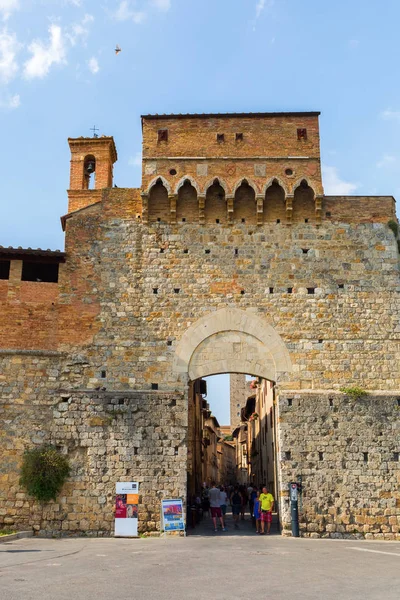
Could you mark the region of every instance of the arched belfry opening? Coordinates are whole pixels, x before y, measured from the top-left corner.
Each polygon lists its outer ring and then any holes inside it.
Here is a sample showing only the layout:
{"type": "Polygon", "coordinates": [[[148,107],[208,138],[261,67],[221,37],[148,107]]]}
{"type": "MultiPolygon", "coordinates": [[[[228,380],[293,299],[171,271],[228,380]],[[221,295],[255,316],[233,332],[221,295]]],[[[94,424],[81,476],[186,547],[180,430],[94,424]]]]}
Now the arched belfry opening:
{"type": "Polygon", "coordinates": [[[197,222],[199,217],[198,199],[196,190],[189,179],[186,179],[180,187],[178,191],[176,209],[176,217],[177,223],[186,222],[197,222]]]}
{"type": "Polygon", "coordinates": [[[209,186],[206,193],[205,206],[205,223],[217,223],[226,224],[227,220],[227,211],[225,195],[225,191],[218,179],[215,179],[211,186],[209,186]]]}
{"type": "Polygon", "coordinates": [[[236,190],[234,198],[234,221],[246,223],[253,225],[257,223],[256,212],[255,192],[246,179],[245,178],[236,190]]]}
{"type": "Polygon", "coordinates": [[[266,189],[264,207],[264,222],[285,223],[286,217],[286,199],[284,190],[277,180],[274,180],[268,188],[266,189]]]}
{"type": "Polygon", "coordinates": [[[91,189],[95,189],[96,161],[94,155],[87,155],[84,160],[83,167],[83,189],[89,190],[91,189]]]}
{"type": "Polygon", "coordinates": [[[148,219],[150,223],[168,223],[170,220],[170,207],[169,203],[168,192],[161,178],[158,178],[157,180],[151,188],[149,192],[148,209],[148,219]]]}
{"type": "Polygon", "coordinates": [[[309,185],[306,179],[303,179],[297,187],[295,188],[293,200],[293,204],[292,223],[315,223],[315,194],[313,189],[309,185]]]}

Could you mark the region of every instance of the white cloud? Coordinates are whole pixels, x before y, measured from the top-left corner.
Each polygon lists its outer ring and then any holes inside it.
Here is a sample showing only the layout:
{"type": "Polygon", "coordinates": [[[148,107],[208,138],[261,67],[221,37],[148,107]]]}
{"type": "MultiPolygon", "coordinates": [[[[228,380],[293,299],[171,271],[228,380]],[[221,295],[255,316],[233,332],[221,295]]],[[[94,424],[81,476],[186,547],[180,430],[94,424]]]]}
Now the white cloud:
{"type": "Polygon", "coordinates": [[[88,64],[89,70],[93,73],[91,74],[96,74],[99,72],[100,68],[98,62],[98,60],[94,57],[93,57],[89,59],[88,64]]]}
{"type": "Polygon", "coordinates": [[[395,111],[391,109],[387,109],[383,111],[380,116],[384,119],[387,120],[392,120],[399,121],[400,123],[400,111],[395,111]]]}
{"type": "Polygon", "coordinates": [[[7,20],[10,16],[12,12],[19,9],[19,0],[0,0],[0,13],[2,16],[3,20],[7,20]]]}
{"type": "Polygon", "coordinates": [[[119,21],[133,20],[134,23],[139,24],[143,22],[146,17],[146,13],[143,11],[137,11],[132,9],[129,0],[122,0],[119,5],[117,10],[114,14],[114,18],[119,21]]]}
{"type": "Polygon", "coordinates": [[[137,152],[135,155],[130,157],[128,161],[128,164],[131,166],[136,166],[134,167],[141,166],[142,162],[142,154],[141,152],[137,152]]]}
{"type": "Polygon", "coordinates": [[[40,40],[35,40],[29,45],[28,49],[32,56],[24,63],[24,75],[27,79],[42,78],[46,76],[53,64],[66,64],[66,49],[64,37],[60,26],[53,24],[49,27],[49,41],[47,44],[40,40]]]}
{"type": "Polygon", "coordinates": [[[322,173],[325,193],[328,195],[351,195],[359,186],[357,183],[347,182],[341,179],[339,175],[336,167],[326,165],[322,164],[322,173]]]}
{"type": "Polygon", "coordinates": [[[0,108],[3,109],[15,109],[19,107],[21,103],[20,100],[20,96],[17,94],[10,96],[4,98],[0,96],[0,108]]]}
{"type": "Polygon", "coordinates": [[[85,14],[84,17],[80,23],[76,23],[71,26],[70,31],[66,35],[72,46],[75,46],[79,42],[85,42],[89,34],[89,29],[88,25],[94,21],[94,17],[89,14],[85,14]]]}
{"type": "Polygon", "coordinates": [[[152,0],[152,4],[159,10],[167,12],[171,7],[171,0],[152,0]]]}
{"type": "Polygon", "coordinates": [[[18,65],[16,60],[16,56],[20,47],[20,45],[17,40],[15,33],[9,33],[5,28],[0,34],[0,81],[5,84],[9,83],[16,75],[18,71],[18,65]]]}
{"type": "Polygon", "coordinates": [[[396,157],[392,155],[384,154],[382,158],[378,161],[376,165],[378,168],[382,168],[390,166],[397,162],[397,158],[396,157]]]}
{"type": "Polygon", "coordinates": [[[256,20],[260,17],[264,10],[272,8],[275,3],[275,0],[257,0],[256,7],[255,6],[256,14],[256,20]]]}

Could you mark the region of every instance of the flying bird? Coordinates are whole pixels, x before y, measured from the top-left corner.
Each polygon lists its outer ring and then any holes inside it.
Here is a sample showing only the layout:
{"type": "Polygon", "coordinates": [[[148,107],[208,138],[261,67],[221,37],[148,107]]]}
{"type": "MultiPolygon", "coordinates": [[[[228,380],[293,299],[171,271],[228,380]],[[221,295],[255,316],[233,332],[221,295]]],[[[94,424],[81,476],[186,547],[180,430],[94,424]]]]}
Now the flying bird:
{"type": "Polygon", "coordinates": [[[117,46],[116,44],[115,53],[117,56],[121,51],[121,49],[118,44],[117,46]]]}

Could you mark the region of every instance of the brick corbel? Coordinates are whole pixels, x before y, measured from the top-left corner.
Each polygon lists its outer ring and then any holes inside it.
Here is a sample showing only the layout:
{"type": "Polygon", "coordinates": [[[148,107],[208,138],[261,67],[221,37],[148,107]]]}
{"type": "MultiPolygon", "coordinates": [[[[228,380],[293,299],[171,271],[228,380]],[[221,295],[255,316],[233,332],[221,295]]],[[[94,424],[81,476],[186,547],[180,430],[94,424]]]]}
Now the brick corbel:
{"type": "Polygon", "coordinates": [[[142,223],[146,225],[148,224],[148,198],[149,198],[148,194],[142,193],[141,192],[142,206],[142,223]]]}
{"type": "Polygon", "coordinates": [[[199,194],[198,197],[199,217],[199,223],[203,225],[204,223],[205,225],[205,204],[206,196],[204,195],[199,194]]]}
{"type": "Polygon", "coordinates": [[[256,198],[256,207],[257,225],[262,225],[263,223],[263,215],[264,199],[264,195],[257,195],[256,198]]]}
{"type": "Polygon", "coordinates": [[[234,196],[232,195],[228,195],[226,196],[227,206],[227,218],[228,224],[232,224],[233,223],[234,203],[234,196]]]}
{"type": "Polygon", "coordinates": [[[176,215],[177,195],[175,194],[171,194],[167,197],[169,198],[170,212],[170,220],[171,224],[176,224],[176,215]]]}
{"type": "Polygon", "coordinates": [[[321,196],[316,196],[315,201],[315,212],[316,224],[320,226],[322,219],[322,203],[323,197],[321,196]]]}
{"type": "Polygon", "coordinates": [[[294,195],[287,195],[286,198],[286,224],[291,225],[292,223],[293,202],[294,195]]]}

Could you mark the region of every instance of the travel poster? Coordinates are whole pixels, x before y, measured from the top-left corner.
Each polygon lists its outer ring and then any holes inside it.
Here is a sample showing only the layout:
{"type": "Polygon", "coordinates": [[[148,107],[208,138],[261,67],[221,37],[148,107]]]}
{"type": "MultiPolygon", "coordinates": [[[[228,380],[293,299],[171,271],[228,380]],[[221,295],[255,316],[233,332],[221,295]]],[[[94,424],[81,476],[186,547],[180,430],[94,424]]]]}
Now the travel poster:
{"type": "Polygon", "coordinates": [[[136,537],[138,534],[138,507],[139,499],[137,482],[122,482],[116,484],[115,515],[115,536],[128,537],[136,537]]]}
{"type": "Polygon", "coordinates": [[[183,504],[182,499],[170,499],[168,500],[162,500],[162,521],[163,531],[167,532],[176,531],[185,531],[185,526],[183,510],[183,504]]]}

